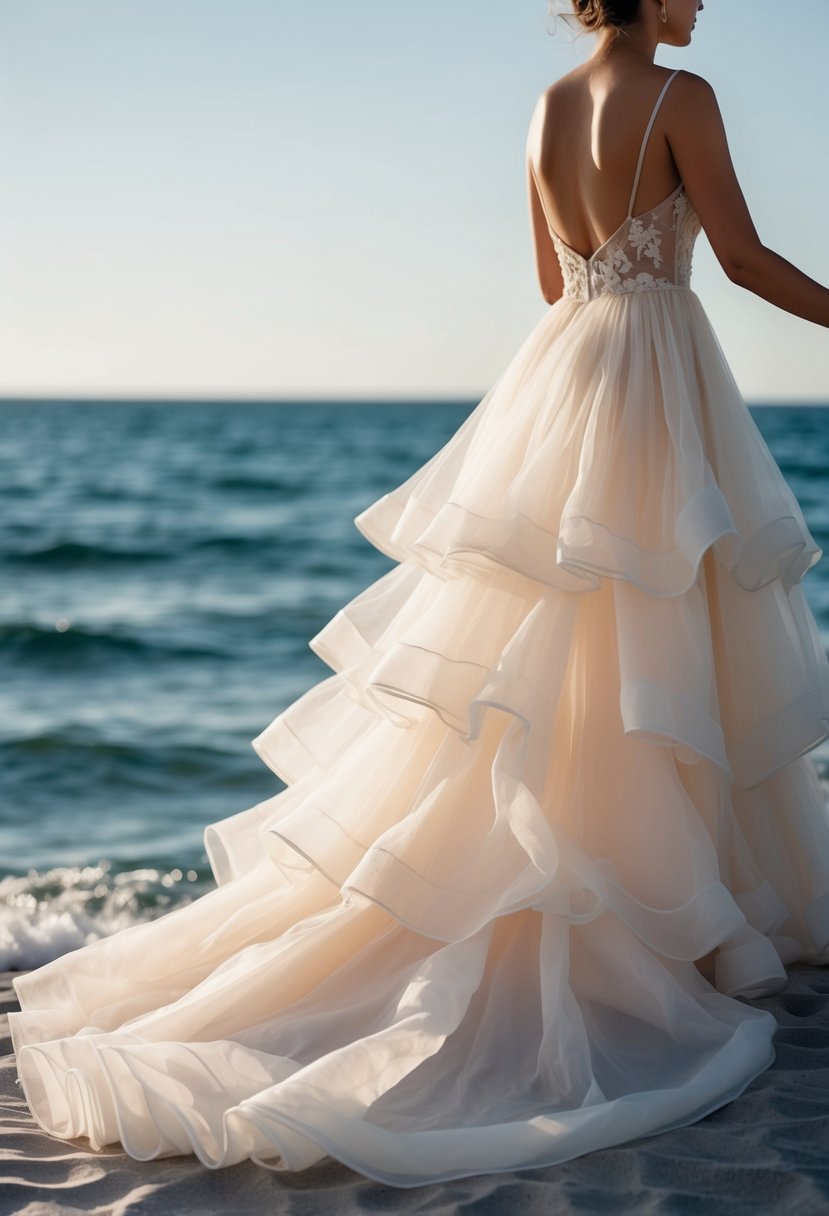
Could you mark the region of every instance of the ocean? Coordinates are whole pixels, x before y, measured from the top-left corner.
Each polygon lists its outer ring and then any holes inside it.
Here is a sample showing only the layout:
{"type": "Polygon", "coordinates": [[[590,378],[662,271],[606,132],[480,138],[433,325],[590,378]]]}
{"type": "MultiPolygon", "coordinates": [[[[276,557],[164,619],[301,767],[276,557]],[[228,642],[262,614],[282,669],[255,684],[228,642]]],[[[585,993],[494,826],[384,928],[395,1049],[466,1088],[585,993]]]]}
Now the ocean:
{"type": "MultiPolygon", "coordinates": [[[[478,401],[361,403],[6,402],[0,409],[0,969],[35,967],[87,941],[191,900],[214,886],[202,845],[202,828],[276,793],[283,786],[249,744],[279,712],[330,672],[307,644],[343,604],[395,564],[367,542],[353,525],[354,515],[410,475],[447,441],[478,401]]],[[[829,647],[829,406],[752,406],[753,417],[827,556],[804,579],[804,592],[829,647]]],[[[823,781],[829,780],[829,743],[814,752],[823,781]]]]}

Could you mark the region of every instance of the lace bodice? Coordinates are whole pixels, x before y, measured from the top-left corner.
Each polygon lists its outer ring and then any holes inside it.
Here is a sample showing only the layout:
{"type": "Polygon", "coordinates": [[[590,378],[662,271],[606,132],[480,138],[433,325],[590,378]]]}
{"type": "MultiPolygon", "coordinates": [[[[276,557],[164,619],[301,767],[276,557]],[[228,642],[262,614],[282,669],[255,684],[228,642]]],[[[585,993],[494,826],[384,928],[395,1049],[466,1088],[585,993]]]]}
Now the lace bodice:
{"type": "Polygon", "coordinates": [[[619,228],[589,259],[568,246],[551,228],[550,233],[559,259],[564,280],[564,296],[582,301],[592,300],[603,294],[633,293],[667,287],[689,286],[694,246],[701,224],[682,184],[655,208],[641,216],[628,217],[619,228]]]}
{"type": "Polygon", "coordinates": [[[675,70],[664,83],[652,111],[642,141],[626,218],[615,232],[588,258],[569,246],[546,221],[562,270],[565,297],[587,302],[605,294],[628,294],[670,287],[689,285],[693,250],[701,225],[682,183],[664,200],[651,210],[636,216],[632,215],[649,136],[659,108],[670,84],[676,75],[675,70]]]}

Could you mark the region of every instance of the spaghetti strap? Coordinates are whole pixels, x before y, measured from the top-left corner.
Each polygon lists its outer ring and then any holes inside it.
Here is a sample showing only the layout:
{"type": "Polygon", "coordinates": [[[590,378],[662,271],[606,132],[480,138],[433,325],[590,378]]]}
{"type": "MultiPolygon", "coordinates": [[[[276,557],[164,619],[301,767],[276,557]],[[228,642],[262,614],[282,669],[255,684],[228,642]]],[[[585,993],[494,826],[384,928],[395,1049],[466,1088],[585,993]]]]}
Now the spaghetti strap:
{"type": "Polygon", "coordinates": [[[665,82],[658,96],[645,131],[641,146],[628,209],[627,218],[632,218],[635,199],[648,141],[653,124],[662,101],[667,90],[673,79],[680,69],[675,69],[665,82]]]}

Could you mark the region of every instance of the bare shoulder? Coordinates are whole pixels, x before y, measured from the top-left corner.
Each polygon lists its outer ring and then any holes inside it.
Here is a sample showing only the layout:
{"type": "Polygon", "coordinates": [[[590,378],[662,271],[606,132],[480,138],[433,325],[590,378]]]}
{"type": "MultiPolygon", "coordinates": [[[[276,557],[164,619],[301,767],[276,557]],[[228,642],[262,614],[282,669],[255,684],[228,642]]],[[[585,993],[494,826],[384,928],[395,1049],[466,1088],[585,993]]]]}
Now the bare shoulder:
{"type": "Polygon", "coordinates": [[[534,142],[539,140],[543,131],[549,130],[550,126],[567,114],[573,99],[578,91],[584,72],[583,65],[569,72],[548,85],[536,98],[530,121],[529,138],[534,142]]]}
{"type": "Polygon", "coordinates": [[[555,100],[560,92],[561,80],[557,80],[542,91],[536,98],[530,119],[527,140],[527,153],[532,157],[538,154],[543,131],[547,128],[549,119],[555,108],[555,100]]]}
{"type": "Polygon", "coordinates": [[[669,104],[670,110],[680,118],[693,116],[699,118],[701,114],[710,113],[718,108],[715,92],[709,81],[697,74],[683,69],[679,69],[669,91],[666,100],[669,104]]]}
{"type": "Polygon", "coordinates": [[[586,65],[581,65],[554,81],[543,90],[536,100],[535,112],[545,114],[549,112],[563,99],[570,97],[581,85],[586,75],[586,65]]]}
{"type": "Polygon", "coordinates": [[[531,160],[536,158],[538,154],[541,135],[544,126],[547,109],[544,92],[536,100],[530,119],[527,133],[526,146],[526,156],[531,160]]]}

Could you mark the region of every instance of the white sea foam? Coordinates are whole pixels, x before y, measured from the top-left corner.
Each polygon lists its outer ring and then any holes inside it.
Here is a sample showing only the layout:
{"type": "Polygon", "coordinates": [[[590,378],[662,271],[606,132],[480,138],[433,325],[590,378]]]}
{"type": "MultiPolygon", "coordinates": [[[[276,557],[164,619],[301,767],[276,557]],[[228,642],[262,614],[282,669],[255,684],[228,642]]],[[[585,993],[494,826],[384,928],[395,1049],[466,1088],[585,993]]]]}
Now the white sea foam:
{"type": "Polygon", "coordinates": [[[25,876],[8,876],[0,880],[0,970],[23,970],[37,967],[72,950],[133,924],[155,918],[175,906],[190,902],[199,893],[199,875],[193,870],[144,868],[113,873],[111,862],[101,861],[94,865],[59,867],[45,871],[30,870],[25,876]]]}

